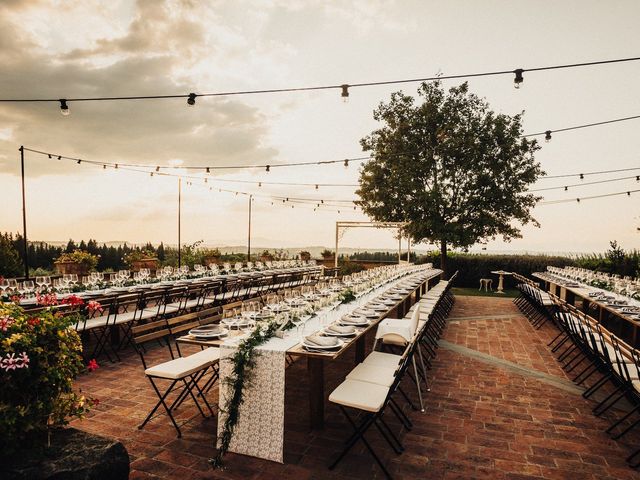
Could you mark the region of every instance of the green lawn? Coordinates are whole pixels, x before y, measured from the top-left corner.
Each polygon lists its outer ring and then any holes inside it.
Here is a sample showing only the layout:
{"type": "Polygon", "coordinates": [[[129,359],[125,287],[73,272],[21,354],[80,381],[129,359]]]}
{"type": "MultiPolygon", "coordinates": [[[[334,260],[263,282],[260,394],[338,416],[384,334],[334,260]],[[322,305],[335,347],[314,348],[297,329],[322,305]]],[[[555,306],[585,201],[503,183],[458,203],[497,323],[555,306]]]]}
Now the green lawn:
{"type": "Polygon", "coordinates": [[[492,292],[486,292],[483,290],[480,291],[476,288],[459,288],[453,287],[452,291],[454,295],[465,296],[485,296],[492,297],[509,298],[513,298],[518,297],[519,291],[515,289],[506,289],[503,294],[499,294],[494,291],[492,292]]]}

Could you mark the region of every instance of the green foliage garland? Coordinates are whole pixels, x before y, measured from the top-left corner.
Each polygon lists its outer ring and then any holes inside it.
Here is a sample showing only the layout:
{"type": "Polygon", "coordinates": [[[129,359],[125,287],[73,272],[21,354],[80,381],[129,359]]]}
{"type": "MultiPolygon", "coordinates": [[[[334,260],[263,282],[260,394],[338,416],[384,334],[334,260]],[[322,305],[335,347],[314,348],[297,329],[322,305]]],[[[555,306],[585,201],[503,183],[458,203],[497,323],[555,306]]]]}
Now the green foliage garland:
{"type": "Polygon", "coordinates": [[[246,339],[239,343],[238,348],[232,358],[233,362],[233,369],[231,375],[224,380],[225,385],[232,389],[230,400],[225,407],[225,412],[227,415],[222,432],[219,438],[220,442],[220,447],[215,458],[211,459],[210,462],[216,469],[223,465],[223,458],[228,450],[235,428],[239,418],[239,410],[244,400],[244,387],[249,378],[252,369],[255,365],[255,348],[261,345],[274,336],[280,325],[275,321],[271,321],[264,327],[258,327],[246,339]]]}

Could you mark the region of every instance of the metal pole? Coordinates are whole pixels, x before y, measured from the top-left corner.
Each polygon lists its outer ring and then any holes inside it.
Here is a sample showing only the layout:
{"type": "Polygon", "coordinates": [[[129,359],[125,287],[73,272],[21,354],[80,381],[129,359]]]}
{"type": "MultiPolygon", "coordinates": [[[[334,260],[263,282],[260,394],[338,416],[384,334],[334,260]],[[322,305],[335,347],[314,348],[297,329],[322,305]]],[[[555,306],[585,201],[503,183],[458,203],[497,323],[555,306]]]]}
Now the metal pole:
{"type": "Polygon", "coordinates": [[[336,226],[335,245],[335,253],[334,264],[334,268],[338,269],[338,248],[339,238],[338,234],[339,230],[339,222],[336,222],[336,226]]]}
{"type": "Polygon", "coordinates": [[[251,261],[250,260],[251,248],[251,228],[252,206],[252,196],[250,193],[249,198],[248,219],[248,247],[247,262],[251,261]]]}
{"type": "Polygon", "coordinates": [[[399,242],[398,247],[398,264],[402,263],[401,262],[401,242],[402,236],[400,228],[398,228],[398,238],[399,242]]]}
{"type": "Polygon", "coordinates": [[[28,242],[27,237],[26,214],[26,208],[25,185],[24,158],[24,148],[22,145],[19,149],[21,158],[21,175],[22,197],[22,208],[23,230],[23,249],[25,277],[28,281],[29,278],[28,257],[28,242]]]}
{"type": "Polygon", "coordinates": [[[181,267],[181,176],[178,179],[178,267],[181,267]]]}

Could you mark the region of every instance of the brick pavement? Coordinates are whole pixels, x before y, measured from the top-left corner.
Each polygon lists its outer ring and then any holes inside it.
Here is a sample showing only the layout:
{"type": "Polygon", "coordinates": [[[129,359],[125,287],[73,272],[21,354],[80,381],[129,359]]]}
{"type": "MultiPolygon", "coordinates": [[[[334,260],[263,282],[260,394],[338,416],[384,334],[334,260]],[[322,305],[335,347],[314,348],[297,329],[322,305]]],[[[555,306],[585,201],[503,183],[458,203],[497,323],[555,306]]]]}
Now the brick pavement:
{"type": "MultiPolygon", "coordinates": [[[[409,412],[415,428],[401,434],[406,450],[400,457],[392,454],[374,430],[367,437],[383,457],[395,478],[454,479],[615,479],[640,478],[640,474],[627,466],[623,460],[640,438],[630,435],[622,441],[613,441],[603,432],[609,422],[591,415],[592,403],[581,397],[545,345],[555,333],[550,325],[534,331],[509,300],[484,297],[458,297],[431,373],[431,392],[427,395],[428,413],[409,412]]],[[[287,370],[285,437],[285,461],[283,465],[229,453],[225,470],[212,470],[207,461],[214,453],[215,418],[202,419],[194,408],[181,408],[180,420],[192,419],[182,428],[184,437],[178,440],[168,418],[160,416],[140,431],[136,427],[154,403],[155,397],[145,378],[139,357],[130,353],[118,364],[103,363],[99,370],[78,379],[77,387],[101,400],[100,405],[83,421],[73,422],[77,428],[118,438],[125,443],[131,457],[131,478],[292,479],[342,479],[383,478],[367,452],[360,445],[331,473],[326,467],[346,437],[346,425],[336,407],[326,403],[326,429],[320,432],[309,432],[307,413],[307,379],[305,361],[298,361],[287,370]]],[[[326,371],[327,392],[337,385],[353,365],[353,356],[347,354],[326,371]]],[[[212,392],[210,401],[217,402],[217,393],[212,392]]],[[[406,392],[416,392],[410,385],[406,385],[406,392]]],[[[392,423],[392,428],[400,432],[398,423],[392,423]]]]}

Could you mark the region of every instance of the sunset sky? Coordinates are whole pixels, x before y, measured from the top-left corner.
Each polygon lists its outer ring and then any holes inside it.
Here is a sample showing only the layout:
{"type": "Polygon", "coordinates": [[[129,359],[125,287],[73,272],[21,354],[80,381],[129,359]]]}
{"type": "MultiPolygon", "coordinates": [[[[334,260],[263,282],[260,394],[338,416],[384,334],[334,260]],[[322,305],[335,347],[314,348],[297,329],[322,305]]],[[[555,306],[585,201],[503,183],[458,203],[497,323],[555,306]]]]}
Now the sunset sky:
{"type": "MultiPolygon", "coordinates": [[[[180,94],[343,84],[492,71],[640,56],[640,3],[633,1],[379,1],[277,0],[265,1],[127,0],[68,2],[60,0],[1,0],[0,5],[0,98],[57,98],[180,94]]],[[[376,128],[371,111],[398,89],[415,95],[417,84],[350,89],[349,102],[342,102],[339,90],[200,98],[188,109],[185,99],[69,103],[71,115],[64,117],[56,103],[0,103],[0,190],[3,194],[0,230],[16,232],[22,229],[19,146],[100,162],[162,165],[241,165],[334,160],[363,155],[358,140],[376,128]]],[[[177,179],[56,160],[26,152],[28,231],[31,240],[83,239],[176,243],[177,179]]],[[[640,114],[640,61],[611,65],[542,72],[525,72],[522,89],[513,89],[513,75],[469,79],[470,90],[487,99],[496,111],[512,114],[524,111],[525,134],[640,114]]],[[[357,184],[359,163],[343,164],[224,172],[183,187],[182,241],[223,245],[247,243],[247,197],[217,191],[216,187],[260,194],[320,199],[354,199],[354,187],[258,187],[258,181],[357,184]],[[232,179],[254,181],[250,184],[218,182],[232,179]]],[[[640,247],[639,191],[636,195],[536,207],[534,214],[542,228],[524,227],[523,238],[506,244],[499,239],[486,247],[490,250],[568,251],[603,251],[614,238],[626,249],[640,247]]],[[[549,175],[640,167],[640,120],[556,134],[535,156],[549,175]]],[[[258,197],[253,205],[253,245],[270,247],[333,246],[336,220],[368,220],[352,209],[318,211],[258,197]]],[[[636,178],[604,184],[544,192],[545,201],[640,189],[636,178]]],[[[390,232],[346,231],[344,246],[368,248],[397,246],[390,232]]],[[[535,188],[581,183],[577,177],[567,180],[542,179],[535,188]]],[[[590,177],[591,181],[637,174],[633,172],[590,177]]],[[[461,81],[444,81],[447,88],[461,81]]]]}

